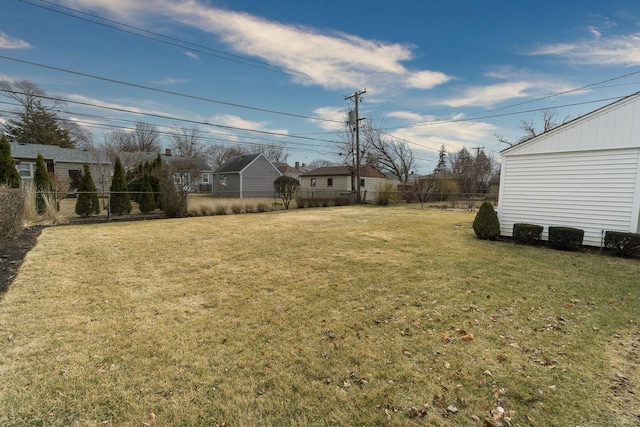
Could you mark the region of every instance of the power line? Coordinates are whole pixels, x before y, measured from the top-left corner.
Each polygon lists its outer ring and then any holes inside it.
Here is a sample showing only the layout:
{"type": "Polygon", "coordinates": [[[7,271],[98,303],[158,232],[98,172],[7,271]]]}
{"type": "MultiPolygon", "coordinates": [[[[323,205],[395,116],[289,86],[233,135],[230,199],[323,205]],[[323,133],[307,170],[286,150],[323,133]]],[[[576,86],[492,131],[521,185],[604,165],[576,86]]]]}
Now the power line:
{"type": "Polygon", "coordinates": [[[38,67],[94,79],[127,86],[185,98],[224,105],[233,107],[274,114],[317,121],[336,123],[341,123],[339,121],[283,112],[240,104],[228,102],[192,95],[171,91],[119,80],[66,69],[58,67],[10,57],[4,55],[0,55],[0,59],[21,63],[38,67]]]}
{"type": "Polygon", "coordinates": [[[206,55],[272,72],[283,74],[298,78],[309,79],[308,75],[281,67],[274,66],[266,62],[245,57],[184,40],[145,29],[102,17],[75,9],[43,0],[38,0],[40,2],[79,14],[110,23],[116,25],[110,25],[103,22],[96,21],[59,10],[30,2],[25,0],[18,0],[22,3],[87,22],[130,34],[147,39],[174,46],[191,50],[206,55]],[[137,31],[156,36],[153,37],[138,33],[137,31]],[[126,30],[117,26],[129,28],[136,31],[126,30]],[[162,37],[168,40],[163,40],[156,37],[162,37]]]}
{"type": "MultiPolygon", "coordinates": [[[[43,95],[39,95],[38,98],[61,102],[81,105],[91,107],[132,114],[140,114],[151,117],[200,125],[209,126],[237,131],[242,131],[276,136],[290,138],[312,141],[324,142],[334,144],[336,141],[297,135],[245,128],[219,124],[206,121],[200,121],[176,117],[153,113],[134,111],[116,107],[112,107],[80,101],[76,101],[55,97],[43,95]]],[[[56,111],[68,114],[84,115],[84,113],[70,112],[57,109],[56,111]]],[[[88,116],[111,120],[111,118],[86,114],[88,116]]],[[[120,121],[135,123],[135,121],[124,119],[112,119],[120,121]]],[[[11,92],[20,95],[25,95],[25,93],[16,91],[11,92]]],[[[14,104],[0,101],[2,103],[10,105],[19,106],[19,104],[14,104]]],[[[303,145],[302,143],[290,142],[286,142],[289,144],[296,144],[303,145]]],[[[243,136],[250,139],[258,139],[255,137],[243,136]]],[[[3,92],[9,92],[6,90],[0,89],[3,92]]],[[[228,136],[237,136],[232,134],[228,136]]]]}

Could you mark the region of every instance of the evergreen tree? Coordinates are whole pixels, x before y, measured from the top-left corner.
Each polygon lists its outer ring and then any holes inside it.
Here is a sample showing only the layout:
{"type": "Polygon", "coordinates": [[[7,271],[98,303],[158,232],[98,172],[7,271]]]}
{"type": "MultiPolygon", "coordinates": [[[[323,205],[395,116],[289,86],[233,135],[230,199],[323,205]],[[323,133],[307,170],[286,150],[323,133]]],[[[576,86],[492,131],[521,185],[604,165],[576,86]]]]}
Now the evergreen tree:
{"type": "Polygon", "coordinates": [[[11,188],[18,188],[20,185],[20,177],[11,153],[11,147],[5,135],[0,138],[0,185],[6,185],[11,188]]]}
{"type": "Polygon", "coordinates": [[[145,169],[141,185],[141,192],[139,195],[139,208],[142,213],[148,213],[154,211],[156,208],[155,200],[152,191],[149,174],[148,175],[147,167],[145,169]]]}
{"type": "Polygon", "coordinates": [[[93,181],[90,170],[89,165],[85,163],[84,168],[84,173],[81,179],[78,190],[79,194],[76,202],[75,211],[78,215],[85,216],[89,216],[93,214],[100,214],[100,204],[96,187],[93,181]]]}
{"type": "Polygon", "coordinates": [[[10,119],[4,126],[4,130],[11,136],[13,141],[24,144],[31,143],[50,145],[54,145],[66,148],[70,148],[74,147],[74,143],[71,138],[68,130],[61,127],[58,122],[58,119],[54,112],[48,109],[37,99],[30,110],[18,113],[18,119],[10,119]]]}
{"type": "Polygon", "coordinates": [[[130,213],[132,208],[125,177],[125,172],[119,157],[117,157],[115,162],[114,173],[110,189],[111,194],[110,199],[110,209],[111,213],[117,215],[130,213]]]}
{"type": "Polygon", "coordinates": [[[36,166],[34,177],[34,189],[36,192],[36,210],[38,214],[42,214],[46,212],[46,208],[45,197],[50,197],[53,190],[52,183],[43,156],[39,153],[37,157],[36,166]]]}
{"type": "Polygon", "coordinates": [[[487,240],[496,240],[500,235],[500,225],[498,217],[494,207],[490,202],[484,202],[481,206],[473,222],[473,229],[478,239],[487,240]]]}

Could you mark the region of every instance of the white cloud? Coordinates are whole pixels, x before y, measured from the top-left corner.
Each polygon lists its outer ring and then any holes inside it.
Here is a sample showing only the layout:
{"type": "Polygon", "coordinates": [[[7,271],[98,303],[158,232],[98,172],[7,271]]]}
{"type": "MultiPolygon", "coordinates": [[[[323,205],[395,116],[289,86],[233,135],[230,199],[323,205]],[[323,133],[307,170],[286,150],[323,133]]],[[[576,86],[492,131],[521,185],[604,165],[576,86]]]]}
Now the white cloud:
{"type": "Polygon", "coordinates": [[[124,17],[133,22],[143,13],[147,18],[151,12],[166,19],[172,19],[218,36],[237,53],[256,57],[272,65],[289,70],[298,84],[309,85],[315,84],[332,89],[351,89],[355,87],[366,87],[380,92],[397,86],[418,89],[429,89],[451,79],[446,74],[428,70],[410,70],[402,64],[415,56],[410,45],[365,39],[340,32],[322,32],[313,28],[283,24],[247,14],[218,8],[193,0],[142,0],[134,2],[123,0],[66,0],[67,4],[102,9],[120,17],[124,17]]]}
{"type": "Polygon", "coordinates": [[[214,124],[232,127],[236,128],[256,130],[282,134],[288,134],[288,130],[286,129],[269,128],[269,122],[265,121],[253,121],[247,120],[235,115],[225,114],[219,114],[211,117],[211,119],[207,122],[214,124]]]}
{"type": "Polygon", "coordinates": [[[543,46],[529,53],[532,55],[541,55],[558,56],[564,61],[569,63],[583,65],[601,65],[634,66],[640,65],[640,33],[635,33],[631,34],[605,37],[599,29],[592,29],[591,32],[594,38],[573,43],[557,43],[543,46]]]}
{"type": "Polygon", "coordinates": [[[489,141],[494,139],[497,128],[492,124],[479,121],[459,121],[465,117],[459,114],[444,120],[433,116],[423,115],[408,111],[397,111],[387,114],[391,118],[398,119],[407,123],[407,127],[400,127],[389,132],[414,144],[414,148],[425,150],[431,153],[438,151],[443,144],[449,152],[459,151],[464,146],[468,147],[477,145],[479,141],[489,141]]]}
{"type": "Polygon", "coordinates": [[[188,82],[188,80],[186,79],[180,79],[168,77],[158,81],[153,81],[154,84],[163,85],[171,85],[180,84],[188,82]]]}
{"type": "Polygon", "coordinates": [[[313,121],[313,123],[317,125],[324,130],[329,131],[340,131],[340,123],[346,121],[346,117],[347,111],[345,107],[322,107],[314,109],[313,116],[328,121],[313,121]]]}
{"type": "MultiPolygon", "coordinates": [[[[81,104],[86,108],[97,108],[103,111],[107,110],[111,110],[111,114],[124,114],[147,115],[170,116],[170,114],[164,111],[161,111],[150,108],[142,108],[128,104],[126,100],[121,102],[109,102],[76,94],[63,95],[65,99],[71,102],[76,102],[81,104]]],[[[138,100],[131,100],[132,105],[133,103],[139,105],[144,101],[138,100]]]]}
{"type": "Polygon", "coordinates": [[[196,60],[200,60],[200,58],[194,53],[190,51],[185,51],[184,54],[189,57],[196,60]]]}
{"type": "Polygon", "coordinates": [[[531,95],[528,90],[534,88],[533,82],[518,81],[516,82],[507,82],[484,86],[476,87],[472,87],[465,90],[463,96],[442,101],[442,104],[452,107],[481,106],[490,106],[502,101],[512,99],[524,97],[531,95]]]}
{"type": "Polygon", "coordinates": [[[0,49],[27,49],[31,47],[29,43],[21,39],[11,37],[4,32],[0,31],[0,49]]]}

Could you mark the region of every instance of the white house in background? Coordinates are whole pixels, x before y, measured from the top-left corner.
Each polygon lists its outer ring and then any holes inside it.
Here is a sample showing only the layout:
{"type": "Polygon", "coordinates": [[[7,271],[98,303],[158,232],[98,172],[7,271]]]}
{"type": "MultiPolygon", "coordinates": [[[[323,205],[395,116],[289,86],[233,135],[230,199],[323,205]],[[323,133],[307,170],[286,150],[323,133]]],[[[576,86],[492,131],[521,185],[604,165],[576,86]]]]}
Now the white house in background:
{"type": "Polygon", "coordinates": [[[543,239],[548,239],[548,226],[563,226],[584,229],[584,245],[600,246],[605,231],[639,232],[640,223],[640,92],[638,92],[505,150],[501,152],[502,158],[498,213],[502,235],[511,236],[514,223],[530,223],[544,226],[543,239]]]}
{"type": "MultiPolygon", "coordinates": [[[[331,166],[317,168],[300,176],[300,193],[302,197],[319,198],[330,198],[356,191],[353,172],[349,166],[331,166]]],[[[360,167],[360,186],[362,201],[369,201],[374,200],[377,196],[378,186],[387,181],[387,177],[381,172],[370,165],[360,167]]]]}

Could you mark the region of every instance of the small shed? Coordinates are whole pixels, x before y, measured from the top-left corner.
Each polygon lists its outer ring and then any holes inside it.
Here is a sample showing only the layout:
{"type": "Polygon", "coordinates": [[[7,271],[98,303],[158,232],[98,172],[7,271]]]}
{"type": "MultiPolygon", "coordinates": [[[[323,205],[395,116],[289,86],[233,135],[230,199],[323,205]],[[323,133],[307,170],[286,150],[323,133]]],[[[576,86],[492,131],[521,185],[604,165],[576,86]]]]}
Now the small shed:
{"type": "Polygon", "coordinates": [[[505,150],[501,152],[502,158],[498,213],[502,235],[511,236],[514,223],[530,223],[544,226],[543,239],[548,239],[548,226],[574,227],[584,230],[584,244],[590,246],[601,246],[605,231],[638,232],[640,225],[640,91],[505,150]]]}
{"type": "Polygon", "coordinates": [[[273,197],[274,193],[274,182],[281,174],[275,166],[261,153],[257,153],[232,157],[213,172],[214,177],[212,185],[213,191],[213,195],[219,197],[236,197],[241,198],[264,197],[273,197]]]}

